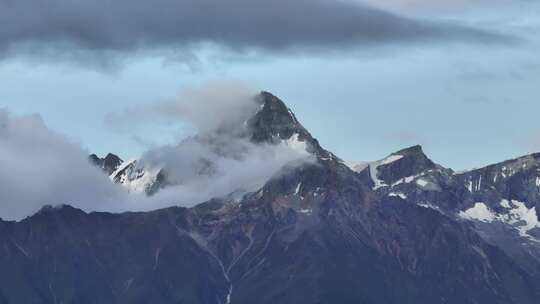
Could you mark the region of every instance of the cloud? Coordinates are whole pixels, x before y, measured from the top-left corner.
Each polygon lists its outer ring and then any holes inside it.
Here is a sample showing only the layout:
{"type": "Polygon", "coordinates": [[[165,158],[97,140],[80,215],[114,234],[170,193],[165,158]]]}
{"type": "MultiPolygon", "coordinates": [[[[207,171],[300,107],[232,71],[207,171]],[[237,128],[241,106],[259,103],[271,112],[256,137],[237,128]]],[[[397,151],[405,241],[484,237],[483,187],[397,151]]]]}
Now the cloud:
{"type": "Polygon", "coordinates": [[[144,154],[137,165],[151,171],[157,168],[164,168],[167,176],[167,181],[172,184],[150,197],[139,197],[130,201],[129,209],[146,210],[170,206],[173,201],[175,205],[190,206],[213,198],[224,197],[240,198],[245,193],[257,191],[270,179],[279,175],[288,170],[314,161],[314,157],[304,150],[293,149],[285,143],[276,145],[264,144],[253,144],[246,139],[223,136],[213,136],[209,138],[191,138],[176,146],[165,146],[153,149],[144,154]]]}
{"type": "Polygon", "coordinates": [[[25,54],[41,57],[60,58],[105,64],[116,55],[134,54],[147,51],[179,53],[181,58],[193,58],[192,50],[207,44],[223,47],[234,52],[257,50],[272,52],[283,52],[307,50],[343,49],[352,47],[377,45],[397,42],[402,43],[449,40],[482,41],[499,40],[500,36],[455,24],[407,18],[352,1],[338,0],[229,0],[225,1],[205,0],[118,0],[114,1],[50,0],[1,0],[0,5],[0,52],[4,57],[25,54]]]}
{"type": "Polygon", "coordinates": [[[176,124],[181,123],[186,124],[200,133],[215,132],[223,133],[241,130],[245,121],[255,113],[259,105],[254,101],[257,91],[244,83],[232,81],[212,81],[197,87],[184,88],[174,100],[144,105],[133,106],[119,113],[108,113],[105,118],[105,125],[118,130],[131,130],[134,126],[139,127],[148,123],[156,124],[156,122],[168,124],[176,124]]]}
{"type": "Polygon", "coordinates": [[[5,109],[0,111],[0,217],[7,219],[19,219],[35,212],[44,205],[73,204],[86,209],[98,209],[104,206],[115,204],[115,200],[121,197],[124,191],[112,184],[102,172],[88,164],[88,154],[76,144],[69,141],[63,136],[48,129],[40,117],[36,115],[26,116],[13,116],[5,109]]]}

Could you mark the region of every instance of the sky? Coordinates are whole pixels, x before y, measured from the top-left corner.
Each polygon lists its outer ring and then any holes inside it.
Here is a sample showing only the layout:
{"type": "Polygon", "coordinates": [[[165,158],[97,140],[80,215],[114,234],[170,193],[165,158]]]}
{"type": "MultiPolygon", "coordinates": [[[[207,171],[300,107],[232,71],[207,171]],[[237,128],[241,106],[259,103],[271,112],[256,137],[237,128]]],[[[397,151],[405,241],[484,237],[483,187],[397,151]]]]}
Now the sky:
{"type": "Polygon", "coordinates": [[[540,128],[536,121],[540,109],[540,6],[536,0],[465,1],[394,0],[363,2],[352,0],[281,0],[269,1],[237,0],[214,2],[210,0],[106,1],[18,0],[0,0],[0,106],[17,115],[38,113],[50,130],[63,134],[89,152],[101,154],[112,152],[126,159],[138,157],[149,149],[177,142],[194,132],[185,121],[136,121],[120,126],[111,123],[110,117],[134,107],[159,104],[182,97],[185,91],[218,81],[240,82],[253,89],[270,91],[285,101],[303,124],[325,147],[344,159],[352,161],[375,160],[407,146],[421,144],[434,161],[457,170],[481,166],[540,150],[540,128]]]}

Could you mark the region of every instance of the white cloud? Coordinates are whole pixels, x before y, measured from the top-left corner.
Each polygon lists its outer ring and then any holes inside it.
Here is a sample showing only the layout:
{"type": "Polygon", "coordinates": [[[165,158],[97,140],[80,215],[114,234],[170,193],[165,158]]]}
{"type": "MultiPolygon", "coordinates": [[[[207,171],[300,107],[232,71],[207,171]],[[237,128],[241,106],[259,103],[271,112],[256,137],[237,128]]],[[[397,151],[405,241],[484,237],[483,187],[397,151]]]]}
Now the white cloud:
{"type": "Polygon", "coordinates": [[[89,165],[86,152],[78,145],[69,141],[63,136],[48,129],[40,117],[36,115],[26,116],[13,116],[5,109],[0,111],[0,216],[6,219],[19,219],[35,212],[44,205],[71,204],[87,209],[98,209],[102,206],[114,204],[115,199],[121,197],[123,191],[111,183],[103,173],[89,165]]]}
{"type": "Polygon", "coordinates": [[[149,151],[140,159],[141,166],[148,168],[166,168],[168,180],[175,184],[163,189],[151,197],[141,197],[128,201],[126,208],[133,210],[148,210],[173,205],[191,206],[208,200],[212,198],[227,196],[234,192],[234,196],[238,197],[248,192],[253,192],[259,189],[271,178],[283,173],[283,167],[292,168],[313,161],[312,156],[305,151],[300,151],[289,146],[285,143],[277,145],[256,145],[244,139],[225,137],[220,139],[213,138],[211,142],[192,139],[184,142],[177,146],[166,146],[149,151]]]}
{"type": "Polygon", "coordinates": [[[233,81],[211,81],[200,86],[184,88],[174,100],[144,105],[133,106],[120,113],[109,113],[104,120],[108,126],[121,130],[131,130],[142,125],[161,123],[170,124],[177,124],[182,121],[201,133],[217,131],[238,130],[243,122],[256,112],[257,104],[252,100],[258,92],[245,83],[233,81]]]}

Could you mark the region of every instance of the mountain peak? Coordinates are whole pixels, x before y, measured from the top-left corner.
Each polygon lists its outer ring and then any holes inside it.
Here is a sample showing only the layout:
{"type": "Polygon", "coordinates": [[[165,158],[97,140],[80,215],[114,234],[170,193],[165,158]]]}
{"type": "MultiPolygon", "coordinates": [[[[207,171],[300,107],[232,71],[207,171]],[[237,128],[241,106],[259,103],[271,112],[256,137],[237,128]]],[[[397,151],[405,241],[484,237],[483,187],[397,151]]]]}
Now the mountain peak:
{"type": "Polygon", "coordinates": [[[33,216],[53,215],[64,216],[72,216],[84,214],[86,213],[80,209],[74,207],[70,205],[64,204],[60,204],[58,205],[46,205],[44,206],[35,214],[33,216]]]}
{"type": "Polygon", "coordinates": [[[270,92],[262,90],[258,95],[261,100],[264,104],[266,106],[275,106],[287,110],[287,107],[285,103],[275,95],[270,92]]]}
{"type": "Polygon", "coordinates": [[[382,185],[390,185],[401,179],[408,177],[415,176],[429,170],[440,168],[437,164],[430,160],[423,152],[422,146],[416,145],[398,151],[391,154],[387,157],[379,161],[371,163],[367,166],[361,168],[369,167],[371,176],[377,188],[382,185]]]}
{"type": "Polygon", "coordinates": [[[308,152],[312,153],[323,159],[337,159],[334,155],[322,148],[319,143],[302,125],[297,119],[295,115],[289,107],[278,97],[266,91],[262,91],[255,99],[261,104],[260,110],[247,122],[251,127],[251,141],[255,143],[277,143],[280,141],[294,139],[298,141],[307,143],[308,152]]]}
{"type": "MultiPolygon", "coordinates": [[[[184,145],[194,144],[210,151],[225,158],[237,159],[245,151],[234,146],[236,142],[230,138],[244,140],[256,145],[277,145],[284,144],[302,153],[307,152],[325,161],[340,160],[334,155],[320,147],[318,141],[299,123],[294,114],[281,99],[266,91],[262,91],[254,97],[252,106],[247,114],[252,116],[248,119],[244,116],[232,126],[236,127],[243,121],[241,130],[227,130],[222,133],[217,129],[217,133],[211,132],[196,135],[185,140],[177,145],[180,149],[184,145]]],[[[144,192],[150,196],[164,187],[181,183],[180,179],[174,178],[177,167],[170,168],[165,165],[152,166],[143,162],[133,161],[124,162],[114,154],[109,154],[104,158],[100,158],[94,154],[89,157],[92,163],[104,170],[114,182],[124,185],[129,191],[138,192],[144,192]]],[[[197,174],[210,176],[214,174],[215,165],[211,159],[201,158],[191,165],[195,168],[202,168],[197,174]]]]}
{"type": "Polygon", "coordinates": [[[391,154],[394,155],[412,156],[414,155],[418,156],[419,155],[423,155],[425,156],[423,149],[421,145],[413,145],[415,146],[408,147],[391,154]]]}
{"type": "Polygon", "coordinates": [[[464,176],[474,174],[478,174],[484,172],[506,171],[508,172],[502,172],[507,176],[511,176],[519,172],[531,169],[532,168],[540,167],[540,152],[529,154],[515,158],[506,160],[501,162],[492,164],[482,167],[463,171],[456,174],[464,176]]]}
{"type": "Polygon", "coordinates": [[[250,125],[252,126],[252,141],[257,142],[273,142],[277,139],[288,139],[297,132],[301,137],[305,137],[309,134],[298,121],[292,111],[288,108],[284,102],[274,95],[266,91],[262,91],[256,98],[261,105],[261,108],[250,121],[250,125]]]}
{"type": "Polygon", "coordinates": [[[109,175],[110,175],[124,162],[121,158],[114,154],[110,153],[108,153],[105,158],[101,158],[99,157],[95,154],[90,154],[89,159],[90,163],[100,168],[104,171],[109,175]]]}

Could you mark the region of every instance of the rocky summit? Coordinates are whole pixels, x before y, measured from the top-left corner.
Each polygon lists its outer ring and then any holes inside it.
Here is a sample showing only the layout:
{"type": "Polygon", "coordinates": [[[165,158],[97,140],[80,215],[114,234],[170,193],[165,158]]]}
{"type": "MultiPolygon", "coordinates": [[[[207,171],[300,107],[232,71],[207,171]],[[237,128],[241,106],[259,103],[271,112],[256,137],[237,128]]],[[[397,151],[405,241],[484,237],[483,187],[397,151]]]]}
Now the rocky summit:
{"type": "MultiPolygon", "coordinates": [[[[281,100],[264,91],[254,100],[261,105],[239,134],[255,145],[287,142],[308,152],[314,160],[299,166],[285,168],[256,191],[245,193],[240,199],[216,198],[189,208],[175,207],[148,212],[108,213],[87,213],[69,206],[44,207],[40,212],[19,222],[0,221],[0,303],[104,303],[305,304],[395,304],[447,303],[532,304],[540,301],[540,225],[537,211],[540,206],[540,156],[535,154],[479,169],[459,173],[437,164],[426,156],[420,146],[403,149],[377,161],[351,166],[322,147],[281,100]]],[[[174,183],[166,178],[171,168],[146,168],[110,155],[102,159],[94,155],[89,158],[117,183],[153,194],[174,183]]]]}

